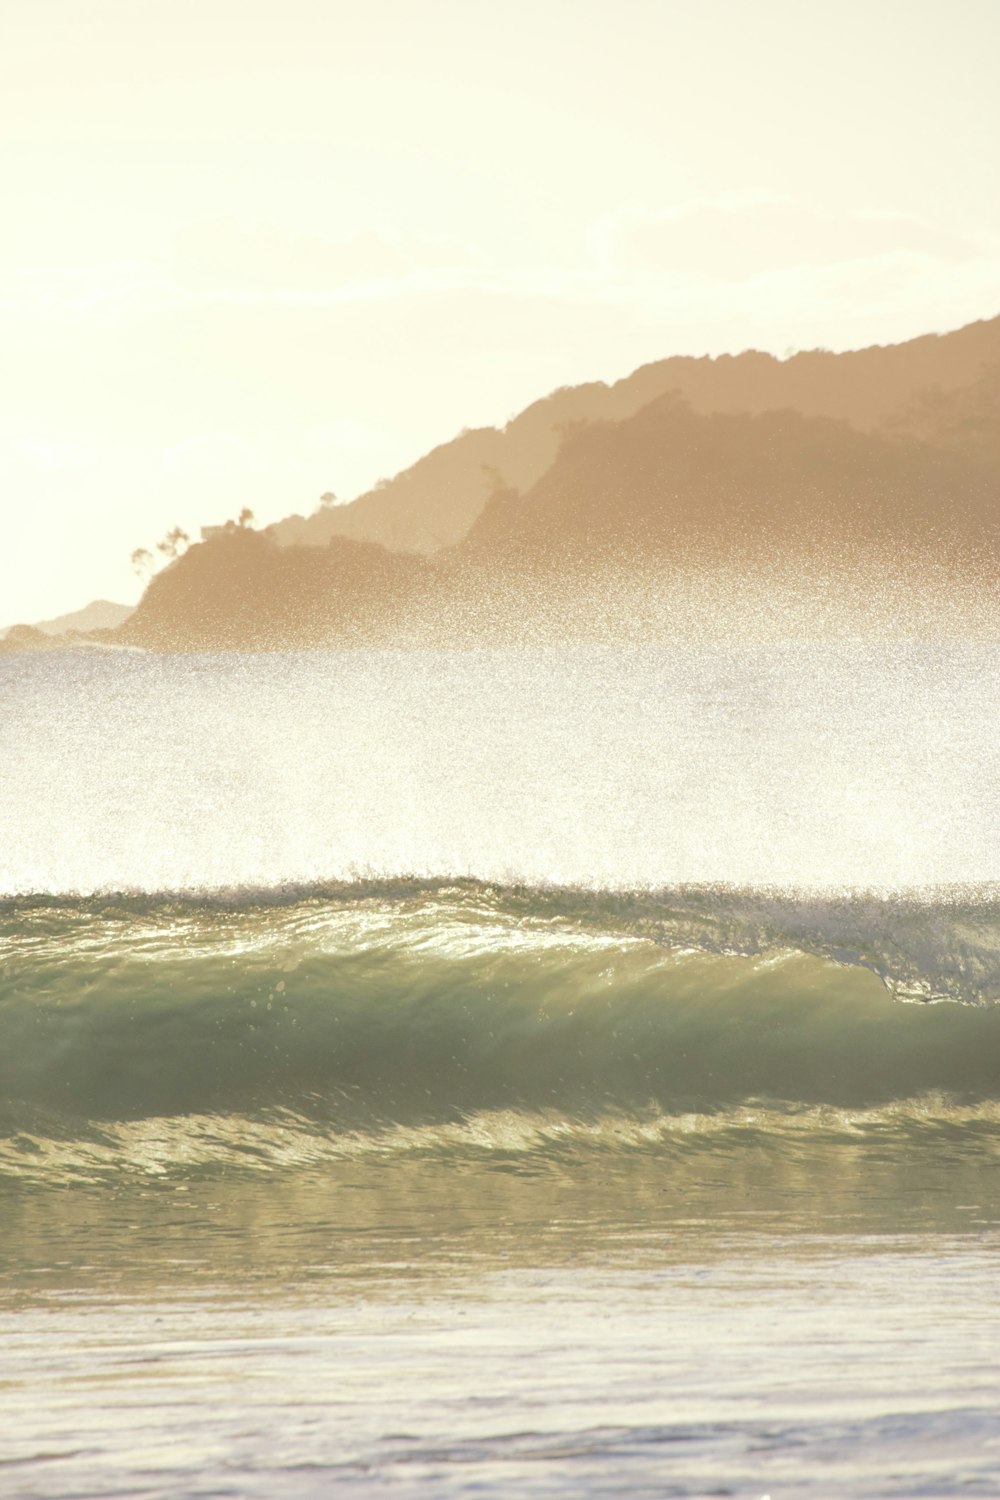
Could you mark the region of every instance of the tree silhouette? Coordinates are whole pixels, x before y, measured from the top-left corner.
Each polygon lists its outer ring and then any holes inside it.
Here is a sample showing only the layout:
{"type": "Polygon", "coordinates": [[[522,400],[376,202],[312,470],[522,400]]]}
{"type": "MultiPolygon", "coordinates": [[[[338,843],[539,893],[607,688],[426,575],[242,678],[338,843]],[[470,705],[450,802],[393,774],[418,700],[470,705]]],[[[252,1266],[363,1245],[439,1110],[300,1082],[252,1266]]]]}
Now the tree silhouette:
{"type": "Polygon", "coordinates": [[[156,545],[158,551],[170,560],[176,559],[185,548],[189,545],[190,539],[187,533],[178,526],[174,526],[156,545]]]}
{"type": "MultiPolygon", "coordinates": [[[[175,560],[190,545],[190,537],[180,526],[176,526],[165,534],[163,538],[155,544],[156,551],[169,561],[175,560]]],[[[134,550],[130,556],[131,567],[142,580],[148,580],[155,570],[156,560],[152,552],[147,548],[141,547],[134,550]]]]}

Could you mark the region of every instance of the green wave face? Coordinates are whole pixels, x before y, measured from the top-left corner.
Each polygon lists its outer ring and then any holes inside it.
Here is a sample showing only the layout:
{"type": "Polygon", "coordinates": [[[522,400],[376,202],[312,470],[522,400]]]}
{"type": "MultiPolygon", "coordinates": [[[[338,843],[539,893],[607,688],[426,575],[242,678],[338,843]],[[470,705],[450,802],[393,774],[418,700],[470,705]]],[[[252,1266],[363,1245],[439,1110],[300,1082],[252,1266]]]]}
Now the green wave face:
{"type": "Polygon", "coordinates": [[[8,904],[2,915],[0,1099],[6,1119],[0,1170],[19,1176],[82,1170],[178,1170],[204,1163],[279,1166],[350,1154],[667,1150],[716,1141],[730,1131],[780,1133],[989,1129],[1000,1123],[1000,1007],[991,1006],[991,961],[1000,921],[988,899],[899,903],[858,897],[838,901],[703,891],[624,896],[418,884],[178,901],[149,898],[8,904]],[[948,996],[945,1004],[902,1003],[899,994],[948,996]]]}

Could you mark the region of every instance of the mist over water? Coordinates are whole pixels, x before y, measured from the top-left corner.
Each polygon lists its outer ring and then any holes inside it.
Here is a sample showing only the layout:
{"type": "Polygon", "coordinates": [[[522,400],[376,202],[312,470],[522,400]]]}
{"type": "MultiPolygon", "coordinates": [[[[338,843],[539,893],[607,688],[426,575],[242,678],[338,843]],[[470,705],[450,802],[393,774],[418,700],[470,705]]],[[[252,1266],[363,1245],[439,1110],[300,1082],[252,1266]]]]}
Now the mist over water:
{"type": "Polygon", "coordinates": [[[467,876],[492,881],[619,889],[697,884],[904,889],[995,881],[1000,873],[998,710],[1000,649],[994,645],[879,646],[839,643],[697,650],[609,649],[440,653],[366,651],[170,657],[119,652],[61,653],[44,659],[12,658],[2,663],[0,891],[8,893],[235,889],[389,876],[467,876]]]}

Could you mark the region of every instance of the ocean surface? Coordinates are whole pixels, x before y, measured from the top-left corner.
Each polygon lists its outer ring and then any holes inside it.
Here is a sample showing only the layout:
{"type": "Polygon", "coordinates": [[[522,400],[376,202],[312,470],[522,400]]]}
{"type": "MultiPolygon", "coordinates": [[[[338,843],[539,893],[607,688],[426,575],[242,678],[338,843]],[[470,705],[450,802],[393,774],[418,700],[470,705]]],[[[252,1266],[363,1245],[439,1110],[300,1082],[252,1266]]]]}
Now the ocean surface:
{"type": "Polygon", "coordinates": [[[158,656],[102,649],[0,658],[0,1495],[6,1497],[477,1496],[997,1497],[1000,1481],[1000,646],[840,642],[709,648],[158,656]]]}

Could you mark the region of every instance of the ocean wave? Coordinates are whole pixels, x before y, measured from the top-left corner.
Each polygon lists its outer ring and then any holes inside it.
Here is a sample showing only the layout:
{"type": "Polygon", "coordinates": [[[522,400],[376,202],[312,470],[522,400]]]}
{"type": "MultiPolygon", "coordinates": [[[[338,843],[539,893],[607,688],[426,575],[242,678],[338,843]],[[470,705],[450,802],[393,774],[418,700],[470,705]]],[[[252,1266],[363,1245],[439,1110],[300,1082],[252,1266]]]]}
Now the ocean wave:
{"type": "Polygon", "coordinates": [[[1000,1101],[1000,1009],[997,999],[1000,908],[990,891],[899,897],[847,894],[838,897],[701,889],[623,894],[414,881],[332,888],[66,899],[41,896],[6,903],[0,917],[0,1086],[10,1171],[34,1170],[43,1161],[199,1162],[210,1158],[282,1165],[350,1151],[645,1149],[719,1129],[851,1128],[850,1120],[994,1124],[1000,1101]]]}

